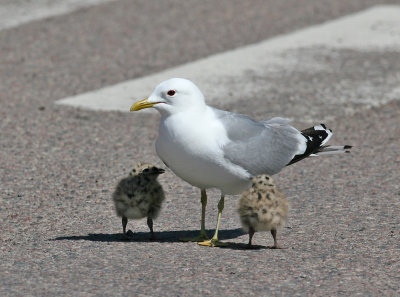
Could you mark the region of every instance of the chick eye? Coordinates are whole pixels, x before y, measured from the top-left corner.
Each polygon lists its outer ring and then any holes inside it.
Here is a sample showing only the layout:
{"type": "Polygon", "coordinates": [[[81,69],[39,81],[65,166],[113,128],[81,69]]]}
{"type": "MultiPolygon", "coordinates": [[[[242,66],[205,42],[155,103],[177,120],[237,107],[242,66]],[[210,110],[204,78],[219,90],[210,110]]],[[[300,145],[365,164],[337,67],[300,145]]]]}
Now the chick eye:
{"type": "Polygon", "coordinates": [[[169,90],[167,93],[167,95],[172,96],[173,96],[177,93],[176,92],[175,90],[169,90]]]}

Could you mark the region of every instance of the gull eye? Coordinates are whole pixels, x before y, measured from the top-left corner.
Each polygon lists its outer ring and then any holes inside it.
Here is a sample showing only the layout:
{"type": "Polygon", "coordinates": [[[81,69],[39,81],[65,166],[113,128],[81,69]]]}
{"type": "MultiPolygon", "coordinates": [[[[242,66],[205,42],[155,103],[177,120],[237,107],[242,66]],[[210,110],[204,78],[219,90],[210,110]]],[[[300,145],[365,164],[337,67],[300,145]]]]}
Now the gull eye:
{"type": "Polygon", "coordinates": [[[167,93],[167,95],[172,96],[173,96],[177,93],[176,92],[175,90],[169,90],[167,93]]]}

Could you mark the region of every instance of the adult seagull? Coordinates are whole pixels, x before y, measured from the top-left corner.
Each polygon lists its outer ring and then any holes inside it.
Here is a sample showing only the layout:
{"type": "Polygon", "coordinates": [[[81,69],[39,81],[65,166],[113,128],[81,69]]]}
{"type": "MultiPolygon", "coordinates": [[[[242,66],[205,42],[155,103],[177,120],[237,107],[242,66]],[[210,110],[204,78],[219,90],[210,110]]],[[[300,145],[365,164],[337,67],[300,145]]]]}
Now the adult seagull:
{"type": "Polygon", "coordinates": [[[155,108],[161,115],[158,137],[155,144],[157,154],[166,165],[179,177],[192,185],[201,189],[201,196],[202,212],[200,236],[190,239],[206,246],[220,246],[225,244],[218,240],[218,231],[221,217],[224,206],[224,197],[228,194],[238,194],[250,187],[252,177],[261,174],[274,175],[286,166],[294,163],[311,155],[317,155],[347,152],[350,146],[329,146],[325,145],[332,135],[332,131],[322,124],[300,131],[289,125],[289,120],[282,118],[275,118],[265,121],[257,121],[245,115],[233,113],[208,106],[200,89],[192,82],[186,79],[178,78],[172,78],[159,84],[148,98],[137,102],[131,106],[130,111],[136,111],[146,108],[155,108]],[[208,240],[205,229],[205,210],[207,202],[206,188],[218,188],[221,192],[221,196],[218,206],[218,217],[215,233],[211,240],[208,240]]]}

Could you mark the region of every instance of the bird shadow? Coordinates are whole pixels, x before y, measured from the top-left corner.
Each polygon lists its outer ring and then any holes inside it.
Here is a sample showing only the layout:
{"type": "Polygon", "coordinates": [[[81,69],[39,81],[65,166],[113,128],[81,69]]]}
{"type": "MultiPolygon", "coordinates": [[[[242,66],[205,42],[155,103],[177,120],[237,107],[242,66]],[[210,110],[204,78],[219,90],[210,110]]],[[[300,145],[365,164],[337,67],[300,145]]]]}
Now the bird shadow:
{"type": "Polygon", "coordinates": [[[249,248],[248,244],[244,243],[241,243],[227,242],[227,244],[228,245],[219,247],[223,249],[242,250],[254,250],[269,249],[269,247],[258,245],[251,245],[249,248]]]}
{"type": "MultiPolygon", "coordinates": [[[[187,230],[183,231],[168,231],[154,232],[154,239],[150,239],[150,232],[139,232],[133,233],[133,236],[129,237],[126,236],[121,233],[114,233],[110,234],[102,233],[89,233],[88,235],[72,236],[65,236],[57,237],[51,240],[55,241],[68,240],[83,240],[99,242],[167,242],[182,242],[182,238],[194,237],[199,235],[200,230],[187,230]]],[[[219,236],[222,240],[225,239],[233,239],[246,234],[241,228],[235,228],[237,229],[219,230],[219,236]]],[[[210,238],[212,237],[214,230],[206,230],[206,231],[210,238]]]]}

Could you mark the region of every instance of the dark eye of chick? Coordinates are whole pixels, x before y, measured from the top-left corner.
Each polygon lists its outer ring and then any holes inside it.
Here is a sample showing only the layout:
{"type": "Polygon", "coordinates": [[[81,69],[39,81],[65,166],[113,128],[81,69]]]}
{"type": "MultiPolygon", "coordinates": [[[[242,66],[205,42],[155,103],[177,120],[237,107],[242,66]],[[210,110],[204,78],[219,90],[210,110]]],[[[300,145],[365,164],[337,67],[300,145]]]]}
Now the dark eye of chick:
{"type": "Polygon", "coordinates": [[[172,96],[173,96],[177,93],[176,92],[175,90],[169,90],[167,93],[167,95],[172,96]]]}

